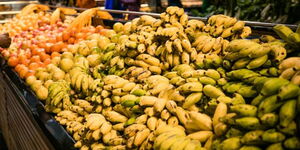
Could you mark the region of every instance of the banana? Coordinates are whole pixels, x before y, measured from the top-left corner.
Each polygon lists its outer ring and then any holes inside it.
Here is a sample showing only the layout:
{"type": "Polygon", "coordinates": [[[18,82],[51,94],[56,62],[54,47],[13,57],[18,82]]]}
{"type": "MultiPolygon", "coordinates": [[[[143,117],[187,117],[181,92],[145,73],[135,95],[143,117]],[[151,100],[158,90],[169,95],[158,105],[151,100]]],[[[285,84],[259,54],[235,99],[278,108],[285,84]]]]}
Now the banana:
{"type": "Polygon", "coordinates": [[[188,150],[192,149],[197,150],[203,150],[201,147],[201,143],[200,143],[196,140],[191,140],[191,142],[187,145],[186,146],[184,150],[188,150]]]}
{"type": "Polygon", "coordinates": [[[234,30],[233,30],[235,26],[231,27],[230,27],[224,30],[223,31],[221,35],[222,38],[227,38],[233,35],[234,34],[234,30]]]}
{"type": "Polygon", "coordinates": [[[242,58],[238,60],[233,64],[232,69],[235,69],[233,70],[237,69],[241,69],[246,67],[251,60],[248,58],[242,58]]]}
{"type": "Polygon", "coordinates": [[[242,30],[242,33],[240,35],[241,38],[243,39],[248,37],[252,32],[250,27],[249,26],[245,26],[242,30]]]}
{"type": "Polygon", "coordinates": [[[296,102],[297,104],[296,100],[290,100],[286,102],[281,106],[279,114],[280,124],[280,126],[285,127],[287,127],[290,122],[293,121],[296,115],[296,102]]]}
{"type": "Polygon", "coordinates": [[[293,77],[291,80],[291,83],[298,85],[300,85],[300,71],[298,71],[293,77]]]}
{"type": "Polygon", "coordinates": [[[186,98],[182,106],[182,107],[186,109],[190,107],[196,103],[201,100],[202,96],[202,93],[193,93],[188,96],[186,98]]]}
{"type": "Polygon", "coordinates": [[[285,139],[285,135],[279,132],[278,133],[275,129],[272,129],[265,131],[262,136],[262,140],[266,142],[274,143],[281,142],[285,139]]]}
{"type": "Polygon", "coordinates": [[[209,77],[200,77],[199,80],[199,82],[205,85],[209,84],[210,85],[216,85],[216,81],[213,79],[209,77]]]}
{"type": "Polygon", "coordinates": [[[261,94],[264,96],[268,96],[278,93],[279,89],[283,86],[289,83],[289,81],[281,78],[270,78],[270,80],[266,81],[264,84],[262,89],[261,90],[261,94]]]}
{"type": "Polygon", "coordinates": [[[295,75],[297,71],[295,67],[290,67],[292,68],[288,68],[283,71],[279,77],[285,79],[289,80],[295,75]]]}
{"type": "Polygon", "coordinates": [[[169,41],[166,41],[165,45],[166,49],[166,50],[168,53],[172,53],[173,52],[172,47],[173,42],[169,41]]]}
{"type": "Polygon", "coordinates": [[[210,131],[197,131],[199,132],[195,132],[188,135],[186,136],[194,140],[198,140],[199,142],[203,142],[207,141],[209,137],[213,135],[214,134],[210,131]]]}
{"type": "Polygon", "coordinates": [[[183,137],[179,137],[175,140],[177,141],[173,143],[175,144],[171,144],[173,145],[168,149],[173,150],[184,150],[184,147],[191,142],[190,141],[188,138],[183,137]]]}
{"type": "Polygon", "coordinates": [[[212,120],[208,115],[196,112],[191,111],[191,112],[188,113],[190,118],[191,119],[187,121],[187,125],[189,122],[196,125],[197,126],[196,129],[203,130],[212,130],[212,120]]]}
{"type": "Polygon", "coordinates": [[[237,21],[232,27],[232,32],[236,32],[240,31],[244,28],[245,24],[245,22],[241,21],[237,21]]]}
{"type": "Polygon", "coordinates": [[[144,140],[146,140],[146,139],[150,133],[150,130],[147,128],[143,130],[136,133],[134,141],[134,145],[137,146],[141,145],[144,140]]]}
{"type": "Polygon", "coordinates": [[[300,147],[300,141],[298,137],[293,137],[286,139],[283,144],[284,144],[284,147],[290,149],[299,149],[300,147]]]}
{"type": "Polygon", "coordinates": [[[214,37],[217,37],[221,35],[224,29],[224,27],[222,24],[221,26],[217,26],[214,31],[213,33],[210,34],[214,37]]]}
{"type": "Polygon", "coordinates": [[[222,102],[218,104],[214,113],[214,115],[212,119],[213,121],[213,123],[214,129],[216,125],[220,123],[220,118],[225,116],[227,113],[227,105],[224,103],[222,102]]]}
{"type": "Polygon", "coordinates": [[[209,69],[205,71],[204,74],[204,75],[209,77],[215,80],[217,80],[221,78],[221,76],[219,72],[213,69],[209,69]]]}
{"type": "MultiPolygon", "coordinates": [[[[185,51],[181,53],[181,60],[183,64],[190,64],[190,55],[186,52],[185,51]]],[[[176,64],[176,63],[175,62],[175,64],[176,64]]]]}
{"type": "Polygon", "coordinates": [[[150,55],[146,54],[141,54],[137,56],[138,61],[139,60],[143,60],[145,63],[155,66],[160,66],[160,60],[150,55]]]}
{"type": "Polygon", "coordinates": [[[185,51],[189,52],[187,53],[192,53],[192,47],[190,41],[186,39],[182,39],[184,40],[181,40],[181,44],[185,51]]]}
{"type": "Polygon", "coordinates": [[[254,97],[258,94],[256,90],[253,86],[248,86],[242,85],[236,92],[243,96],[243,97],[248,98],[254,97]]]}
{"type": "Polygon", "coordinates": [[[264,132],[263,130],[253,130],[255,131],[250,131],[245,134],[241,139],[241,141],[243,144],[250,145],[256,145],[263,144],[262,140],[261,142],[262,136],[264,132]]]}
{"type": "Polygon", "coordinates": [[[177,133],[172,133],[172,131],[168,131],[170,132],[166,132],[161,134],[155,139],[153,147],[155,149],[160,149],[160,147],[166,140],[170,138],[171,139],[172,139],[177,136],[179,136],[175,134],[177,133]]]}
{"type": "Polygon", "coordinates": [[[241,143],[240,138],[238,137],[231,137],[233,138],[229,138],[223,141],[220,145],[221,149],[224,150],[233,150],[238,149],[242,146],[241,143]]]}
{"type": "Polygon", "coordinates": [[[285,100],[297,97],[299,94],[299,90],[300,90],[299,86],[296,85],[292,83],[289,83],[281,87],[278,94],[279,100],[285,100]]]}
{"type": "Polygon", "coordinates": [[[295,65],[299,63],[300,65],[300,57],[290,57],[282,61],[279,65],[279,70],[283,71],[289,68],[291,68],[295,66],[295,65]]]}
{"type": "Polygon", "coordinates": [[[247,104],[237,104],[239,105],[235,105],[230,107],[230,111],[234,112],[241,116],[248,117],[246,116],[252,117],[256,116],[257,112],[257,107],[247,104]]]}
{"type": "Polygon", "coordinates": [[[278,102],[278,97],[277,95],[273,95],[271,96],[270,96],[266,98],[264,98],[264,100],[259,104],[258,109],[258,116],[260,117],[265,114],[268,113],[270,113],[274,111],[279,108],[282,104],[282,102],[278,102]]]}
{"type": "Polygon", "coordinates": [[[280,150],[284,150],[283,145],[282,147],[282,143],[275,143],[270,145],[265,149],[268,150],[275,150],[273,149],[280,150]]]}
{"type": "Polygon", "coordinates": [[[190,83],[186,83],[182,85],[177,88],[178,90],[185,93],[194,92],[200,92],[202,91],[202,87],[203,87],[201,83],[197,82],[188,82],[190,83]]]}
{"type": "Polygon", "coordinates": [[[260,126],[260,122],[258,118],[254,117],[241,117],[243,118],[239,118],[235,120],[237,126],[241,127],[245,129],[252,130],[258,129],[260,126]]]}
{"type": "Polygon", "coordinates": [[[231,17],[227,19],[228,20],[224,22],[224,28],[228,28],[234,25],[237,21],[237,19],[235,18],[231,18],[231,17]]]}
{"type": "Polygon", "coordinates": [[[216,41],[216,38],[211,38],[210,40],[206,42],[201,51],[204,53],[207,53],[211,51],[216,41]]]}
{"type": "Polygon", "coordinates": [[[240,58],[241,57],[248,57],[253,58],[257,57],[257,54],[259,58],[262,52],[264,54],[265,51],[263,51],[264,49],[264,47],[256,43],[253,43],[251,46],[247,47],[244,48],[239,51],[240,58]]]}
{"type": "Polygon", "coordinates": [[[270,127],[274,127],[278,122],[278,118],[279,118],[277,114],[273,113],[268,113],[264,114],[264,115],[260,117],[260,119],[263,125],[266,125],[270,127]]]}
{"type": "Polygon", "coordinates": [[[287,52],[285,48],[281,46],[279,46],[273,45],[271,48],[271,52],[273,55],[275,59],[273,59],[277,62],[280,62],[286,58],[287,54],[287,52]]]}
{"type": "Polygon", "coordinates": [[[57,94],[55,96],[51,101],[51,105],[56,106],[62,101],[64,96],[66,93],[61,91],[62,92],[60,92],[57,94]]]}
{"type": "Polygon", "coordinates": [[[220,96],[225,96],[225,94],[219,89],[211,85],[205,85],[203,89],[204,94],[209,97],[214,98],[218,98],[220,96]]]}

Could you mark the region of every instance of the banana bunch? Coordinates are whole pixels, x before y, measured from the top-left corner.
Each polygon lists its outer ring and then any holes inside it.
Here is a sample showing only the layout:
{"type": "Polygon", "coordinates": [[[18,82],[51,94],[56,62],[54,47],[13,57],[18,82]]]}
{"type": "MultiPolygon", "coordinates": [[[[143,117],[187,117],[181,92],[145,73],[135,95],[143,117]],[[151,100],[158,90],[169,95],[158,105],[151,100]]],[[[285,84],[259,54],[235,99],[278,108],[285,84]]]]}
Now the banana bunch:
{"type": "Polygon", "coordinates": [[[231,69],[240,69],[244,68],[251,69],[256,69],[262,67],[269,67],[271,66],[273,62],[277,63],[282,61],[286,56],[287,53],[285,48],[282,46],[275,44],[268,43],[260,44],[250,40],[240,39],[238,40],[234,40],[229,43],[225,53],[224,59],[232,62],[231,69]]]}
{"type": "Polygon", "coordinates": [[[209,23],[203,28],[204,31],[208,33],[212,36],[215,37],[219,37],[231,39],[245,38],[249,36],[252,32],[250,27],[246,26],[245,27],[245,22],[241,21],[239,21],[235,18],[230,17],[223,15],[214,15],[210,17],[209,17],[207,22],[209,23]]]}
{"type": "Polygon", "coordinates": [[[206,148],[202,147],[201,146],[201,142],[200,144],[198,140],[195,140],[184,134],[186,133],[179,128],[173,127],[166,125],[168,126],[160,126],[155,132],[156,136],[157,136],[154,142],[154,144],[153,148],[155,149],[162,150],[166,149],[175,150],[181,150],[188,149],[201,150],[206,148]]]}
{"type": "Polygon", "coordinates": [[[300,72],[298,71],[299,69],[300,61],[300,57],[289,57],[281,62],[279,66],[280,76],[278,77],[289,80],[293,83],[297,85],[300,85],[300,75],[299,77],[300,72]]]}
{"type": "Polygon", "coordinates": [[[82,134],[83,135],[85,128],[83,123],[84,119],[85,118],[76,113],[69,110],[64,110],[60,112],[55,116],[55,120],[59,122],[60,124],[65,125],[68,132],[74,135],[73,136],[73,137],[76,141],[81,139],[82,134]]]}
{"type": "Polygon", "coordinates": [[[212,53],[205,54],[199,53],[196,57],[194,63],[189,65],[194,65],[196,69],[197,68],[204,69],[219,68],[222,67],[224,62],[223,63],[223,59],[220,55],[212,53]]]}
{"type": "Polygon", "coordinates": [[[254,86],[248,85],[241,82],[229,82],[225,84],[222,88],[225,92],[230,93],[237,93],[241,95],[242,97],[247,98],[252,98],[256,97],[258,93],[255,88],[254,86]]]}
{"type": "Polygon", "coordinates": [[[48,89],[49,93],[45,103],[45,108],[47,112],[51,112],[56,113],[60,112],[62,110],[68,109],[70,105],[72,105],[71,99],[69,95],[69,93],[71,89],[69,83],[63,80],[55,82],[54,82],[49,85],[48,89]]]}
{"type": "Polygon", "coordinates": [[[197,52],[201,52],[205,54],[208,53],[218,54],[222,54],[223,52],[227,47],[229,43],[229,41],[220,37],[215,38],[208,35],[200,35],[202,36],[198,36],[192,44],[192,46],[196,48],[197,52]]]}
{"type": "Polygon", "coordinates": [[[299,27],[296,32],[294,32],[288,27],[284,25],[277,25],[273,27],[273,29],[281,39],[282,39],[286,42],[292,47],[296,49],[300,47],[300,32],[299,27]]]}

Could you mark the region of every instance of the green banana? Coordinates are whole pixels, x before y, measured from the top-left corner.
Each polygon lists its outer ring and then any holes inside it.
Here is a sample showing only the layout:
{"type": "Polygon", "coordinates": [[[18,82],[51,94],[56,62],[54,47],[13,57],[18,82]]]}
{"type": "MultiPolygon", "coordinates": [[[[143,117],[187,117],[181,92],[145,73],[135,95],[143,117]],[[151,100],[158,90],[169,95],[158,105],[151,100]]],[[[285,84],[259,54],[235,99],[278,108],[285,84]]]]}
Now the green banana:
{"type": "Polygon", "coordinates": [[[220,148],[223,150],[235,150],[239,149],[242,145],[239,137],[231,137],[233,138],[229,138],[225,140],[220,144],[220,148]]]}
{"type": "Polygon", "coordinates": [[[248,58],[242,58],[238,60],[233,64],[232,68],[233,70],[245,68],[248,64],[250,61],[250,59],[248,58]]]}
{"type": "Polygon", "coordinates": [[[293,122],[290,122],[288,126],[286,127],[277,126],[277,129],[281,132],[287,135],[296,135],[297,133],[297,125],[295,121],[291,121],[293,122]]]}
{"type": "Polygon", "coordinates": [[[186,109],[190,107],[196,103],[201,100],[202,96],[202,93],[193,93],[188,96],[186,98],[182,106],[182,107],[186,109]]]}
{"type": "Polygon", "coordinates": [[[264,55],[264,56],[259,57],[252,60],[251,60],[247,66],[248,69],[253,69],[258,68],[264,64],[268,59],[268,55],[264,55]]]}
{"type": "Polygon", "coordinates": [[[271,79],[265,82],[262,89],[261,90],[261,94],[265,96],[268,96],[278,93],[279,89],[283,86],[289,83],[289,81],[281,78],[271,78],[271,79]]]}
{"type": "Polygon", "coordinates": [[[226,95],[222,92],[223,91],[211,85],[205,85],[203,89],[204,94],[209,97],[214,98],[218,98],[220,96],[224,96],[226,95]]]}
{"type": "Polygon", "coordinates": [[[271,129],[266,131],[265,131],[262,136],[262,140],[266,142],[275,143],[284,141],[286,137],[285,136],[285,135],[279,132],[278,133],[275,129],[271,129]]]}
{"type": "Polygon", "coordinates": [[[292,149],[300,149],[300,141],[298,137],[290,137],[292,138],[287,138],[289,139],[285,140],[283,144],[285,148],[292,149]]]}
{"type": "Polygon", "coordinates": [[[283,86],[279,89],[279,93],[278,94],[279,100],[284,100],[294,98],[298,96],[299,94],[300,89],[299,86],[292,83],[289,83],[283,86]]]}
{"type": "Polygon", "coordinates": [[[216,82],[213,78],[207,77],[200,77],[199,79],[200,83],[204,84],[205,85],[209,84],[210,85],[215,85],[216,83],[216,82]]]}
{"type": "Polygon", "coordinates": [[[290,100],[286,102],[281,106],[279,113],[280,125],[280,126],[285,127],[287,127],[291,121],[292,122],[295,119],[296,115],[296,102],[297,104],[296,100],[290,100]]]}
{"type": "Polygon", "coordinates": [[[223,85],[223,89],[227,91],[226,92],[230,93],[234,93],[238,91],[242,86],[242,85],[241,81],[240,83],[226,83],[229,85],[224,87],[223,85]]]}
{"type": "Polygon", "coordinates": [[[190,83],[186,83],[178,87],[178,90],[184,92],[201,92],[203,87],[201,83],[199,82],[188,82],[190,83]]]}
{"type": "Polygon", "coordinates": [[[268,150],[284,150],[284,149],[281,143],[275,143],[270,145],[265,149],[268,150]]]}
{"type": "Polygon", "coordinates": [[[260,94],[254,98],[251,102],[251,105],[257,106],[266,98],[260,94]]]}
{"type": "Polygon", "coordinates": [[[241,139],[241,142],[246,145],[258,145],[263,144],[262,140],[262,136],[264,132],[263,130],[252,130],[254,131],[250,131],[245,134],[241,139]]]}
{"type": "Polygon", "coordinates": [[[252,86],[241,86],[236,92],[240,94],[244,97],[247,98],[255,97],[257,95],[257,91],[253,89],[255,88],[252,86]]]}
{"type": "Polygon", "coordinates": [[[278,97],[277,95],[273,95],[268,97],[267,97],[259,104],[258,109],[258,116],[260,117],[265,114],[268,113],[270,113],[274,111],[280,107],[283,103],[278,101],[278,97]]]}
{"type": "Polygon", "coordinates": [[[254,117],[241,117],[243,118],[239,118],[235,120],[236,125],[245,129],[252,130],[258,129],[260,126],[260,122],[258,118],[254,117]]]}
{"type": "Polygon", "coordinates": [[[278,122],[279,118],[277,114],[273,113],[267,113],[263,115],[260,117],[260,119],[262,124],[270,127],[274,127],[278,122]]]}
{"type": "Polygon", "coordinates": [[[215,80],[217,80],[221,78],[221,76],[219,72],[213,69],[209,69],[205,71],[204,74],[204,75],[209,77],[215,80]]]}
{"type": "Polygon", "coordinates": [[[230,111],[234,112],[241,116],[246,117],[255,117],[257,113],[257,107],[252,105],[246,104],[237,104],[239,105],[235,105],[230,107],[230,111]]]}
{"type": "Polygon", "coordinates": [[[245,135],[244,134],[242,131],[235,128],[231,127],[227,132],[225,136],[227,137],[225,138],[237,137],[245,135]]]}
{"type": "Polygon", "coordinates": [[[235,96],[232,98],[232,105],[245,104],[246,103],[244,98],[243,97],[243,96],[238,93],[234,93],[233,95],[235,96]]]}

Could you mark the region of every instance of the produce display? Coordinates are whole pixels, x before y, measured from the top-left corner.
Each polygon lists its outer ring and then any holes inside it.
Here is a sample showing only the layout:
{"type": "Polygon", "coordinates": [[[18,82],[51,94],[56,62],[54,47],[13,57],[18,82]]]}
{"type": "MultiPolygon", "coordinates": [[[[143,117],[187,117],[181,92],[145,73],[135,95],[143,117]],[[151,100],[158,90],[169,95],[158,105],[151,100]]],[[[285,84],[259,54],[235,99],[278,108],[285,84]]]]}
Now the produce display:
{"type": "MultiPolygon", "coordinates": [[[[8,60],[8,65],[14,67],[16,71],[26,82],[44,104],[46,111],[53,114],[55,119],[70,133],[76,142],[75,147],[83,150],[114,149],[135,149],[220,150],[300,149],[299,126],[300,94],[298,68],[300,59],[294,55],[299,47],[299,30],[287,35],[285,26],[273,28],[285,42],[268,35],[264,35],[256,39],[246,39],[251,33],[251,29],[242,21],[222,15],[211,16],[206,23],[198,20],[189,19],[182,8],[174,7],[168,7],[159,19],[144,15],[124,24],[115,22],[112,29],[105,29],[101,26],[95,27],[91,26],[90,18],[95,14],[96,9],[89,9],[79,15],[76,19],[72,18],[54,22],[49,21],[33,30],[27,29],[14,36],[10,48],[2,50],[1,54],[8,60]],[[20,57],[26,56],[25,63],[20,57]]],[[[55,13],[49,14],[51,18],[55,13]]]]}

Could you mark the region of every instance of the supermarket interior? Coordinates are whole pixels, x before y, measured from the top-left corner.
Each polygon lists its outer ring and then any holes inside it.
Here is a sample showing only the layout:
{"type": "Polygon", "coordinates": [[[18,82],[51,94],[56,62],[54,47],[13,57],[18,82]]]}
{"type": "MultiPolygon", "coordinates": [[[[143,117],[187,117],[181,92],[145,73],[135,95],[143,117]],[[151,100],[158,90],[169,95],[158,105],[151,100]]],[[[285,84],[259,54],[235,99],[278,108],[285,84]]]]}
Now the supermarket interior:
{"type": "Polygon", "coordinates": [[[300,150],[300,0],[0,0],[0,150],[300,150]]]}

